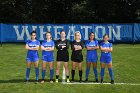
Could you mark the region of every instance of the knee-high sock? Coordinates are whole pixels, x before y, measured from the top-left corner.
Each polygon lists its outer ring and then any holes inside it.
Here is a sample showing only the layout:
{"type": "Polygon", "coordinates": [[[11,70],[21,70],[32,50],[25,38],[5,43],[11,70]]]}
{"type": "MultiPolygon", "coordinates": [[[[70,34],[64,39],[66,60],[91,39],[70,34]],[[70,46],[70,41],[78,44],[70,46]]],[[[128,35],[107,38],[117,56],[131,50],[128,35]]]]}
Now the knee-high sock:
{"type": "Polygon", "coordinates": [[[111,80],[114,80],[114,74],[112,68],[108,68],[109,74],[111,78],[111,80]]]}
{"type": "Polygon", "coordinates": [[[50,79],[52,80],[53,79],[54,71],[53,69],[50,69],[50,79]]]}
{"type": "Polygon", "coordinates": [[[35,68],[36,80],[40,79],[39,78],[39,69],[40,68],[36,67],[35,68]]]}
{"type": "Polygon", "coordinates": [[[30,68],[27,68],[26,71],[26,80],[29,80],[30,70],[30,68]]]}
{"type": "Polygon", "coordinates": [[[105,78],[104,77],[104,72],[105,68],[101,68],[101,73],[100,71],[101,79],[105,78]]]}
{"type": "Polygon", "coordinates": [[[82,70],[79,70],[79,75],[81,81],[82,79],[82,70]]]}
{"type": "Polygon", "coordinates": [[[45,78],[46,70],[43,70],[42,68],[42,77],[43,81],[45,78]]]}
{"type": "Polygon", "coordinates": [[[94,74],[96,79],[98,79],[98,75],[97,68],[93,68],[94,74]]]}
{"type": "Polygon", "coordinates": [[[88,79],[89,74],[90,70],[91,69],[87,67],[86,70],[86,79],[88,79]]]}
{"type": "Polygon", "coordinates": [[[72,70],[71,72],[72,76],[72,80],[74,80],[75,72],[75,70],[72,70]]]}

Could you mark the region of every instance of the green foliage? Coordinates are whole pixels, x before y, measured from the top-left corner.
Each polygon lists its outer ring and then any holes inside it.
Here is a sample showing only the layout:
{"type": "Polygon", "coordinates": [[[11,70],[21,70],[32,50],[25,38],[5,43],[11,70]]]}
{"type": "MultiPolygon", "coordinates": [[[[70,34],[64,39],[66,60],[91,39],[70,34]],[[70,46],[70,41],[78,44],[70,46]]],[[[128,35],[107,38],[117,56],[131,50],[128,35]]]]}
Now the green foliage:
{"type": "Polygon", "coordinates": [[[140,22],[140,9],[139,4],[140,6],[140,1],[138,0],[0,0],[0,7],[1,5],[0,12],[0,22],[3,23],[131,23],[140,22]]]}

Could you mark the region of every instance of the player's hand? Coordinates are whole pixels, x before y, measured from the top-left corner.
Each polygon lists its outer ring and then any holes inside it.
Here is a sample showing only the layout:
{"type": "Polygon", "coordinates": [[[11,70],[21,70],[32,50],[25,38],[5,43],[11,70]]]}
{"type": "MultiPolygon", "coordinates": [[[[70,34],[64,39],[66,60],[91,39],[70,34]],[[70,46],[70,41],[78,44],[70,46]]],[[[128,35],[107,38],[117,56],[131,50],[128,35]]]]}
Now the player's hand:
{"type": "Polygon", "coordinates": [[[62,46],[62,48],[65,48],[67,46],[62,46]]]}

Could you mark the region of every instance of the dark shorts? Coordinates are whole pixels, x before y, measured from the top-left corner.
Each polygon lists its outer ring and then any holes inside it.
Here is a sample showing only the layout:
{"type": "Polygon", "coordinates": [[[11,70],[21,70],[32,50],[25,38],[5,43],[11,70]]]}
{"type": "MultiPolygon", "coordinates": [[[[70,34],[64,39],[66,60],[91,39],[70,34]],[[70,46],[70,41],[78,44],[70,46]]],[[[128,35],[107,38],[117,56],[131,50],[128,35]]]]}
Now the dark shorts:
{"type": "Polygon", "coordinates": [[[83,61],[83,55],[82,54],[80,55],[72,54],[71,59],[73,62],[78,62],[79,63],[83,61]]]}
{"type": "Polygon", "coordinates": [[[59,51],[57,51],[57,56],[56,61],[68,62],[69,60],[69,55],[68,51],[63,52],[59,51]]]}

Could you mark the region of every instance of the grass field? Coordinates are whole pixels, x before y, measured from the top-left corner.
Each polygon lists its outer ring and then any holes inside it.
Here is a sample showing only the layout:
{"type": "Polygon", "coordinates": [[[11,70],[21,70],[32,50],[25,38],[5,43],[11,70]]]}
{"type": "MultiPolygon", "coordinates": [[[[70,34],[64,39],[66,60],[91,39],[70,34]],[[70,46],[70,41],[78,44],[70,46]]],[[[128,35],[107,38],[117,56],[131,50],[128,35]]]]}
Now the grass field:
{"type": "MultiPolygon", "coordinates": [[[[3,45],[0,49],[0,93],[57,93],[55,92],[62,93],[139,93],[140,91],[140,85],[110,85],[112,84],[106,85],[102,84],[94,85],[74,85],[62,84],[61,82],[57,84],[55,83],[51,84],[47,82],[44,84],[34,84],[35,74],[34,70],[34,66],[32,65],[30,77],[31,81],[31,83],[27,84],[24,83],[26,66],[26,62],[25,59],[26,55],[26,51],[23,44],[3,44],[3,45]]],[[[113,54],[112,52],[113,58],[113,67],[115,78],[115,82],[118,83],[129,83],[140,84],[140,44],[135,45],[123,44],[113,45],[113,54]]],[[[84,57],[83,66],[83,80],[85,80],[85,63],[86,65],[85,58],[86,50],[84,49],[83,53],[84,57]]],[[[90,69],[89,81],[94,81],[93,69],[90,69]]],[[[105,82],[110,82],[110,79],[108,74],[108,70],[106,68],[105,75],[105,82]]],[[[46,79],[49,79],[49,71],[47,67],[47,70],[46,79]]],[[[40,79],[41,77],[41,59],[39,63],[40,71],[40,79]]],[[[100,64],[98,60],[98,73],[100,73],[100,64]]],[[[76,79],[78,80],[78,70],[77,70],[75,78],[76,79]]],[[[69,62],[69,67],[71,70],[71,62],[69,62]]],[[[41,50],[39,50],[40,58],[41,56],[41,50]]],[[[56,66],[56,62],[54,62],[54,69],[56,66]]],[[[62,69],[61,68],[60,80],[62,73],[62,69]]],[[[98,51],[98,55],[100,56],[100,51],[98,51]]],[[[56,52],[55,50],[55,54],[56,56],[56,52]]]]}

